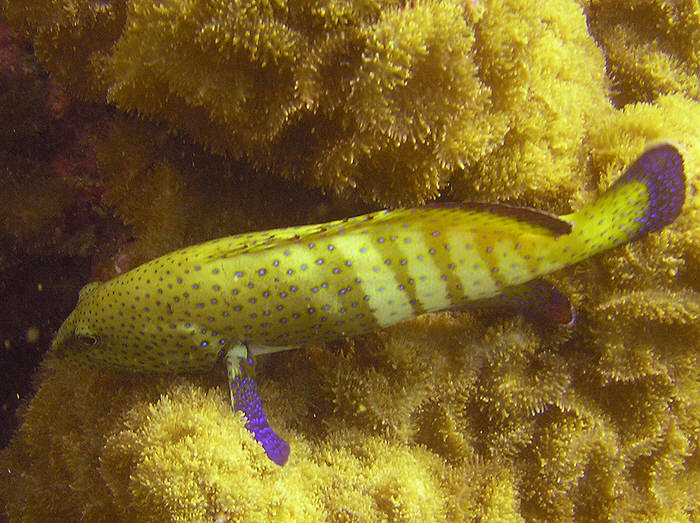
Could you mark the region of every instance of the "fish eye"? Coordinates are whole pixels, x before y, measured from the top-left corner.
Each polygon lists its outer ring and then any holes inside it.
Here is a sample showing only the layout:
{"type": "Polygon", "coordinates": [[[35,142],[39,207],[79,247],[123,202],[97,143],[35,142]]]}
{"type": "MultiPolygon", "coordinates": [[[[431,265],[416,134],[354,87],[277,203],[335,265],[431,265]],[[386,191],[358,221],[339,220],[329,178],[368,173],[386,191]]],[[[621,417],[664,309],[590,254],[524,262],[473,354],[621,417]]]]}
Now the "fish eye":
{"type": "Polygon", "coordinates": [[[77,336],[76,336],[79,341],[80,342],[85,345],[96,345],[98,341],[97,337],[89,335],[79,335],[77,336]]]}

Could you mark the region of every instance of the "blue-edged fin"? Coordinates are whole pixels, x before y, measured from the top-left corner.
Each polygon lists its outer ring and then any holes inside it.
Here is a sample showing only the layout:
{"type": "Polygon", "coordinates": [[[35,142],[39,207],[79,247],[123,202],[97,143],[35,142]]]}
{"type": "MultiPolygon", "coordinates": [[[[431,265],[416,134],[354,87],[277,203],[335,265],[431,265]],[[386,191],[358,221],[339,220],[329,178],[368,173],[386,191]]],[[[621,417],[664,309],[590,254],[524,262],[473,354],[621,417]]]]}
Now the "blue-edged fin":
{"type": "Polygon", "coordinates": [[[234,409],[242,412],[247,420],[245,427],[261,445],[269,458],[278,465],[283,466],[287,462],[290,451],[290,445],[278,436],[270,426],[263,408],[262,402],[254,376],[254,361],[247,348],[244,344],[238,344],[227,352],[225,359],[230,390],[231,402],[234,409]]]}
{"type": "Polygon", "coordinates": [[[593,202],[577,212],[561,217],[573,224],[569,249],[577,254],[569,259],[569,263],[574,263],[598,253],[639,238],[653,231],[661,229],[675,220],[680,214],[685,198],[685,177],[682,157],[674,145],[664,144],[650,149],[643,153],[610,188],[593,202]]]}
{"type": "Polygon", "coordinates": [[[611,187],[608,192],[614,192],[621,187],[634,182],[641,182],[646,186],[647,194],[647,203],[645,211],[638,220],[641,225],[633,239],[653,231],[658,230],[673,222],[680,214],[685,198],[685,179],[683,159],[680,153],[673,145],[665,144],[651,148],[643,153],[611,187]]]}

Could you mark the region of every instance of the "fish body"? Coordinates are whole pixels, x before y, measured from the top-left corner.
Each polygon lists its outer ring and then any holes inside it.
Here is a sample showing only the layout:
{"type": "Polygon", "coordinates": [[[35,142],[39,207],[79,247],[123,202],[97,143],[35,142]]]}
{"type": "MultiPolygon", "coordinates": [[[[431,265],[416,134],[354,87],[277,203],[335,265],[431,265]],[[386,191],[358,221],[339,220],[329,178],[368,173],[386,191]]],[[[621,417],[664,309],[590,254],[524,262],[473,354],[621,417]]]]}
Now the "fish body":
{"type": "MultiPolygon", "coordinates": [[[[257,354],[307,345],[385,327],[427,312],[459,308],[503,295],[527,302],[527,282],[644,235],[675,220],[683,205],[685,186],[682,157],[672,145],[661,145],[644,153],[606,193],[578,212],[558,217],[536,211],[495,204],[452,203],[386,211],[315,225],[283,228],[228,237],[174,251],[101,284],[91,284],[81,294],[78,304],[59,330],[53,348],[68,360],[141,372],[183,372],[204,370],[233,349],[242,362],[257,354]]],[[[242,373],[230,368],[231,380],[242,373]]]]}

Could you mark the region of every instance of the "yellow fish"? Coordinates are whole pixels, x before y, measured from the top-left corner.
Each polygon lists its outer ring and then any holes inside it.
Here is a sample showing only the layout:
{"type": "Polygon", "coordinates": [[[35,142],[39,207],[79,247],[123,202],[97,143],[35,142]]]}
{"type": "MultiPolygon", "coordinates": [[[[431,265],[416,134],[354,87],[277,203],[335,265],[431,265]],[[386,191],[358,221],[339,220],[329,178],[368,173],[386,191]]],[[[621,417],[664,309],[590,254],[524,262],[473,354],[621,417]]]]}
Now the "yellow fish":
{"type": "Polygon", "coordinates": [[[351,336],[388,326],[426,312],[461,308],[490,299],[516,306],[536,306],[563,324],[572,319],[567,300],[535,278],[640,237],[672,222],[680,213],[685,197],[685,180],[682,157],[674,146],[664,144],[646,151],[605,194],[578,212],[558,217],[529,209],[482,203],[440,203],[417,208],[391,210],[315,225],[283,228],[222,238],[166,254],[104,283],[90,283],[81,291],[77,305],[58,331],[52,347],[62,358],[87,364],[143,372],[185,372],[207,370],[220,358],[226,362],[233,407],[246,415],[247,427],[275,463],[285,464],[290,448],[268,425],[252,372],[255,355],[294,348],[343,336],[351,336]]]}

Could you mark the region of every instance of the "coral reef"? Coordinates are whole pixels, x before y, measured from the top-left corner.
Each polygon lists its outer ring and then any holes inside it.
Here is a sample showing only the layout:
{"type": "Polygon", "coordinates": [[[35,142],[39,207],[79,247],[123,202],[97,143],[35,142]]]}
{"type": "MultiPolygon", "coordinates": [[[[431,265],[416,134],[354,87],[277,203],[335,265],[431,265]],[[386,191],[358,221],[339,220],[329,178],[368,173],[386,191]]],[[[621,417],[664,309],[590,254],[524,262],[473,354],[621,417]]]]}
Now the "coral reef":
{"type": "Polygon", "coordinates": [[[587,157],[583,142],[592,122],[610,109],[606,96],[602,54],[588,34],[582,10],[573,2],[488,2],[423,2],[409,8],[390,1],[371,4],[326,1],[316,5],[257,2],[168,2],[157,4],[147,1],[97,3],[76,0],[68,6],[15,2],[5,7],[5,16],[30,37],[50,72],[70,86],[73,93],[91,99],[107,99],[118,107],[165,123],[214,151],[249,160],[255,167],[346,197],[380,205],[416,204],[450,191],[454,199],[484,191],[483,198],[518,198],[524,201],[561,200],[561,193],[575,193],[577,166],[587,157]],[[528,172],[539,172],[539,182],[523,177],[528,172]]]}
{"type": "Polygon", "coordinates": [[[613,84],[613,98],[619,106],[638,101],[653,101],[658,95],[679,93],[695,99],[700,98],[700,22],[697,0],[684,0],[672,2],[661,0],[640,0],[628,1],[606,0],[581,0],[587,11],[591,31],[605,52],[610,76],[613,84]]]}
{"type": "Polygon", "coordinates": [[[479,65],[480,77],[490,87],[495,121],[491,126],[502,123],[506,126],[491,151],[454,174],[450,181],[454,199],[510,200],[537,208],[545,205],[553,211],[564,212],[570,201],[580,198],[579,190],[583,184],[579,176],[588,159],[589,149],[585,143],[590,135],[596,133],[599,122],[609,116],[612,110],[608,99],[603,57],[595,42],[589,35],[581,12],[574,3],[566,1],[540,3],[527,1],[505,2],[488,2],[483,17],[477,25],[477,51],[475,59],[479,65]]]}
{"type": "Polygon", "coordinates": [[[1,0],[0,5],[0,18],[5,20],[23,37],[31,41],[35,54],[55,80],[66,86],[73,95],[91,101],[103,102],[106,80],[102,73],[103,63],[121,32],[125,22],[126,2],[119,0],[112,2],[94,2],[81,0],[60,2],[45,2],[41,0],[33,0],[17,2],[13,0],[1,0]]]}
{"type": "Polygon", "coordinates": [[[347,215],[358,208],[329,199],[319,192],[306,190],[299,184],[254,171],[246,163],[208,154],[199,147],[169,135],[164,128],[116,117],[96,143],[96,153],[104,179],[104,201],[123,222],[131,227],[135,243],[124,268],[134,266],[179,247],[238,232],[270,228],[307,221],[323,221],[347,215]]]}
{"type": "Polygon", "coordinates": [[[0,298],[5,312],[0,323],[0,337],[3,347],[0,357],[0,445],[5,447],[16,424],[14,413],[19,402],[30,395],[29,379],[51,339],[52,333],[74,305],[74,294],[89,275],[89,263],[86,259],[94,248],[94,238],[107,230],[114,221],[107,217],[99,218],[93,209],[94,167],[85,138],[99,121],[99,111],[69,100],[62,88],[42,71],[26,42],[19,41],[12,30],[0,22],[0,182],[2,201],[0,208],[0,298]]]}
{"type": "Polygon", "coordinates": [[[146,1],[130,3],[127,23],[105,70],[115,81],[109,86],[108,99],[120,107],[166,122],[214,150],[251,159],[258,168],[272,168],[277,174],[337,193],[385,205],[420,201],[436,196],[450,169],[482,156],[499,136],[490,128],[488,88],[478,78],[471,51],[475,39],[469,12],[458,2],[424,3],[409,9],[395,8],[391,2],[376,5],[327,2],[316,4],[274,4],[265,2],[153,4],[146,1]],[[173,42],[191,42],[195,45],[181,45],[177,53],[169,52],[173,42]]]}
{"type": "MultiPolygon", "coordinates": [[[[91,371],[47,357],[36,379],[37,395],[19,412],[23,422],[11,445],[0,454],[0,505],[12,520],[267,521],[271,519],[349,521],[520,520],[695,520],[700,514],[700,380],[697,344],[700,321],[700,104],[697,91],[698,15],[691,2],[577,0],[461,2],[175,2],[0,1],[0,16],[31,42],[45,69],[71,96],[117,107],[76,118],[77,99],[55,105],[38,103],[54,91],[35,68],[16,68],[30,77],[0,75],[16,86],[3,92],[22,124],[15,135],[3,121],[0,136],[16,137],[13,150],[3,150],[2,182],[7,189],[0,224],[0,268],[10,268],[27,253],[55,253],[92,262],[94,274],[106,276],[183,245],[234,232],[355,215],[372,206],[422,202],[441,193],[456,199],[506,200],[560,213],[579,207],[613,183],[622,169],[650,143],[673,140],[683,150],[688,180],[685,210],[672,226],[559,273],[552,278],[578,309],[578,321],[572,329],[539,324],[499,310],[433,314],[372,335],[260,358],[258,377],[268,416],[293,449],[285,469],[271,464],[229,406],[223,370],[204,376],[158,377],[91,371]]],[[[2,63],[18,64],[17,49],[0,55],[2,63]]]]}
{"type": "MultiPolygon", "coordinates": [[[[16,459],[26,459],[54,475],[53,487],[14,481],[9,484],[18,510],[30,519],[61,518],[71,520],[112,521],[125,518],[124,507],[133,508],[127,519],[138,521],[174,520],[180,521],[231,520],[242,521],[303,521],[327,519],[342,522],[360,515],[366,520],[443,520],[448,510],[447,498],[432,496],[447,484],[442,459],[427,450],[389,443],[381,437],[361,435],[351,430],[334,433],[335,440],[322,443],[306,441],[291,429],[286,435],[301,451],[294,466],[283,470],[271,463],[243,426],[241,414],[232,413],[226,392],[212,387],[216,378],[144,380],[140,377],[72,369],[54,362],[46,366],[52,370],[34,401],[49,402],[48,409],[29,411],[22,432],[45,423],[58,423],[54,430],[30,435],[11,450],[16,459]],[[84,395],[91,400],[68,413],[65,395],[84,395]],[[45,500],[30,510],[31,498],[40,492],[45,500]],[[71,484],[70,498],[65,497],[64,481],[71,484]],[[113,402],[115,395],[124,399],[113,402]]],[[[283,391],[264,391],[268,396],[283,396],[283,391]]]]}

